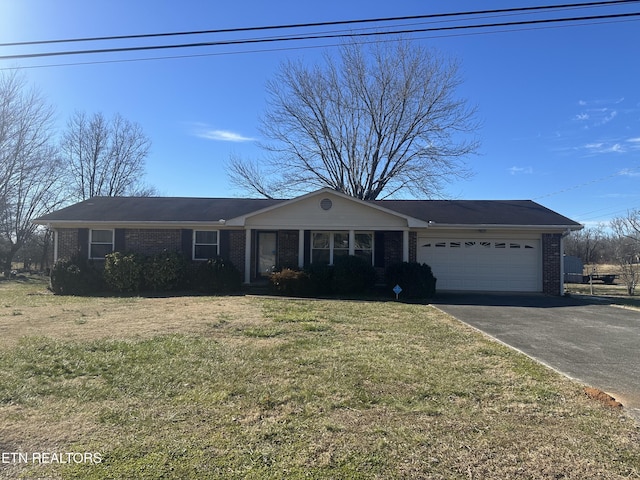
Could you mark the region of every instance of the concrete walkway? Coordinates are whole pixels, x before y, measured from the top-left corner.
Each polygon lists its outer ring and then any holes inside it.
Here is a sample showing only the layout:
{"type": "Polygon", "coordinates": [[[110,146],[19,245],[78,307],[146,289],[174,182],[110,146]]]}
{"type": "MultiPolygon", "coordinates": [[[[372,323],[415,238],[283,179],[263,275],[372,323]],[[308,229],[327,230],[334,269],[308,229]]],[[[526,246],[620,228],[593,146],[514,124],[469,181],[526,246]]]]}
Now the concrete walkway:
{"type": "Polygon", "coordinates": [[[605,391],[622,403],[627,413],[640,422],[640,311],[593,303],[580,299],[553,297],[538,295],[442,294],[432,303],[447,313],[568,376],[581,382],[605,391]]]}

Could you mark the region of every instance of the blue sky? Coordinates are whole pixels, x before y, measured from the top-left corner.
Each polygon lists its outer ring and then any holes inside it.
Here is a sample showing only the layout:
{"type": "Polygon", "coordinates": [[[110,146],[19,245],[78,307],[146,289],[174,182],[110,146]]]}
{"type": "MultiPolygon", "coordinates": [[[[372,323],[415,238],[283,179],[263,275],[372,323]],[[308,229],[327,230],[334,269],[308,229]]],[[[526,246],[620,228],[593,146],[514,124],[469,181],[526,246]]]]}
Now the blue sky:
{"type": "MultiPolygon", "coordinates": [[[[629,19],[554,28],[524,27],[503,32],[483,33],[418,34],[410,38],[460,60],[463,81],[458,94],[477,106],[482,128],[477,132],[482,144],[480,154],[467,161],[475,176],[449,185],[447,196],[462,199],[532,199],[587,225],[604,222],[640,205],[640,16],[629,19]]],[[[262,155],[254,140],[260,140],[259,118],[265,107],[265,83],[274,75],[281,61],[300,58],[311,64],[319,60],[323,45],[332,52],[331,42],[309,41],[295,43],[87,55],[0,61],[0,68],[24,67],[24,73],[56,107],[60,129],[74,110],[119,114],[142,125],[153,144],[147,163],[147,181],[166,196],[237,197],[223,170],[231,153],[254,159],[262,155]]],[[[305,2],[240,0],[234,2],[131,0],[0,0],[0,43],[214,29],[399,16],[566,3],[540,0],[434,1],[409,0],[353,2],[326,0],[319,6],[305,2]]],[[[132,45],[132,41],[23,47],[0,47],[0,55],[132,45]]],[[[640,11],[640,3],[623,6],[575,10],[551,15],[593,15],[640,11]]],[[[167,41],[181,43],[199,41],[214,37],[179,37],[167,41]]],[[[487,21],[514,21],[527,17],[499,17],[487,21]]],[[[168,42],[155,39],[146,43],[168,42]]]]}

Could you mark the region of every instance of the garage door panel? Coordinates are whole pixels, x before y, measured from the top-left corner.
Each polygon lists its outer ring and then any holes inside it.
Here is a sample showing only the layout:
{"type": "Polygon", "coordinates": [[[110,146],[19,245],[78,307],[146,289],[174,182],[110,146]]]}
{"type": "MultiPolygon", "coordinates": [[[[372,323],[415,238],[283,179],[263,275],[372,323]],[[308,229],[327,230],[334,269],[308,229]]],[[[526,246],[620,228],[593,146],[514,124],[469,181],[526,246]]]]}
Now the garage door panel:
{"type": "Polygon", "coordinates": [[[417,261],[429,264],[438,280],[438,290],[515,291],[533,292],[541,290],[541,270],[540,243],[538,239],[471,239],[467,238],[433,239],[423,237],[418,239],[417,261]]]}

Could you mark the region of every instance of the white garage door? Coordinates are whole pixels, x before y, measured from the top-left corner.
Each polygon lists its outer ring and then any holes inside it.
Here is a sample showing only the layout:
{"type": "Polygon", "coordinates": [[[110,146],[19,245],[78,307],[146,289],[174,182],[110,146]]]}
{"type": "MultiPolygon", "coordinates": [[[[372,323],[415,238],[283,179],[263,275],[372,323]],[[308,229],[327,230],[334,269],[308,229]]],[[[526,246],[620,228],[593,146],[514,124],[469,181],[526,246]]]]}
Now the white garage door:
{"type": "Polygon", "coordinates": [[[519,239],[515,240],[503,239],[439,239],[418,237],[417,262],[429,264],[437,280],[437,290],[540,292],[542,288],[541,275],[541,256],[539,239],[519,239]]]}

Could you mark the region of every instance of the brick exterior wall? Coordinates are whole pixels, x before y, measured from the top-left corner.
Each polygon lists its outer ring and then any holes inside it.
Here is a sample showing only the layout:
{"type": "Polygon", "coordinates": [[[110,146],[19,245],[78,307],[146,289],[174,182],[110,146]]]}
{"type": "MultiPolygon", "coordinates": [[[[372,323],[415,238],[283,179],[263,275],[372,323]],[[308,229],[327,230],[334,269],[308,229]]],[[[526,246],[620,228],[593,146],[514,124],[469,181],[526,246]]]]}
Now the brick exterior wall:
{"type": "Polygon", "coordinates": [[[284,268],[298,269],[298,263],[299,234],[298,230],[279,230],[277,239],[278,253],[278,266],[284,268]]]}
{"type": "Polygon", "coordinates": [[[57,236],[58,245],[57,258],[59,260],[67,260],[69,259],[79,252],[78,237],[78,229],[57,229],[57,236]]]}
{"type": "MultiPolygon", "coordinates": [[[[384,243],[383,247],[384,253],[384,267],[385,267],[395,263],[402,262],[403,256],[403,233],[400,231],[383,232],[384,243]]],[[[374,248],[379,248],[380,246],[374,244],[374,248]]],[[[384,273],[384,268],[382,270],[382,276],[384,273]]]]}
{"type": "Polygon", "coordinates": [[[233,230],[229,232],[229,256],[228,260],[241,272],[242,278],[244,281],[245,259],[245,230],[233,230]]]}
{"type": "Polygon", "coordinates": [[[125,229],[125,243],[123,251],[130,251],[145,255],[153,255],[164,251],[173,252],[181,252],[181,234],[180,230],[172,229],[125,229]]]}
{"type": "Polygon", "coordinates": [[[417,262],[417,232],[409,232],[409,262],[417,262]]]}
{"type": "Polygon", "coordinates": [[[562,259],[561,244],[561,234],[542,234],[542,257],[543,267],[542,271],[543,281],[543,293],[556,296],[561,295],[561,263],[562,259]]]}

